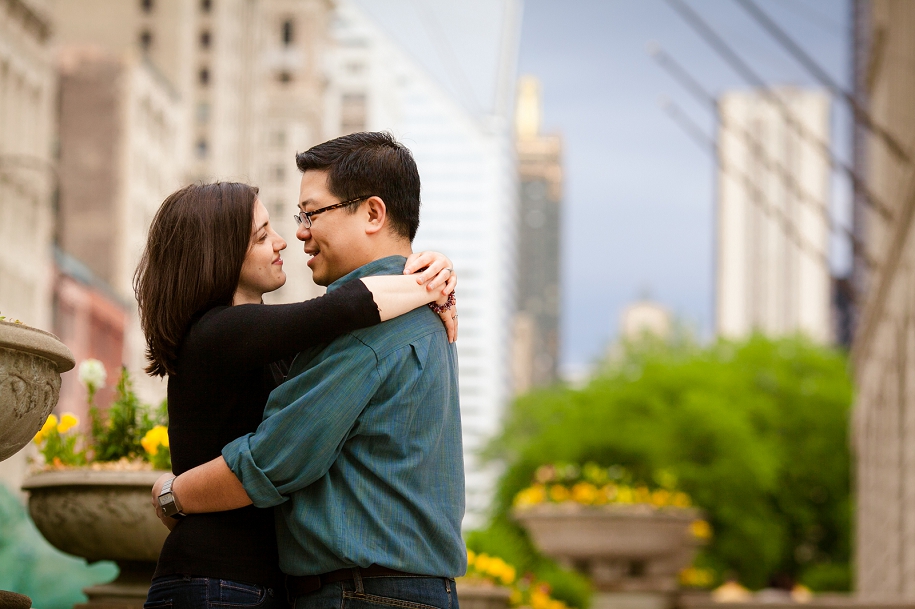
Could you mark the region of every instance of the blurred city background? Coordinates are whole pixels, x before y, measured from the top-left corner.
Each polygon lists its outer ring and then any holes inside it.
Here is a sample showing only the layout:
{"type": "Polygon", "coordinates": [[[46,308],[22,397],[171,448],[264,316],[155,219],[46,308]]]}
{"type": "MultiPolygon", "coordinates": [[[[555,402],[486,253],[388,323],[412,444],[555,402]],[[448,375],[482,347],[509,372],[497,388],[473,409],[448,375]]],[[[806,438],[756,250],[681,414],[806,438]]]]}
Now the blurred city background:
{"type": "MultiPolygon", "coordinates": [[[[459,275],[461,403],[467,471],[466,539],[474,552],[497,556],[548,583],[557,601],[576,607],[617,602],[593,592],[630,592],[627,608],[656,609],[650,594],[684,588],[723,590],[745,601],[742,590],[771,590],[779,602],[795,601],[808,592],[855,592],[859,598],[915,603],[915,252],[909,241],[915,209],[915,3],[905,0],[211,0],[0,0],[0,315],[55,333],[80,360],[103,361],[110,378],[95,400],[104,409],[113,402],[116,370],[126,366],[141,402],[159,404],[166,386],[147,377],[132,280],[150,221],[165,196],[189,182],[229,180],[253,183],[286,241],[287,285],[269,296],[272,303],[318,296],[293,229],[300,180],[293,155],[329,138],[358,131],[388,130],[413,151],[422,179],[422,219],[414,250],[436,249],[452,258],[459,275]],[[520,524],[519,505],[598,501],[550,493],[563,479],[597,485],[614,471],[628,472],[617,482],[691,497],[688,504],[701,510],[698,557],[691,554],[676,583],[654,583],[645,561],[609,568],[572,554],[553,556],[520,524]]],[[[19,490],[38,451],[32,446],[0,465],[8,517],[0,526],[0,565],[20,565],[20,573],[0,573],[0,589],[39,587],[25,566],[36,535],[12,532],[26,495],[19,490]]],[[[88,422],[86,391],[75,371],[64,374],[58,413],[71,412],[88,422]]],[[[106,576],[77,562],[55,568],[85,583],[106,576]]]]}

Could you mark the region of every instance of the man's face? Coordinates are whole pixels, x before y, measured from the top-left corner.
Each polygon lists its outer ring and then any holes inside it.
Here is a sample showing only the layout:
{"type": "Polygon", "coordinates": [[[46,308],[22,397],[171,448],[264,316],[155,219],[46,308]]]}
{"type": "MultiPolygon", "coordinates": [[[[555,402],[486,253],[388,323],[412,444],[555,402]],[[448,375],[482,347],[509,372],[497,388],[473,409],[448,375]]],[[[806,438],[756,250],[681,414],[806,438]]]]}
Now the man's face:
{"type": "MultiPolygon", "coordinates": [[[[295,236],[304,243],[304,251],[311,257],[307,264],[312,270],[315,283],[326,286],[366,263],[364,252],[365,244],[365,215],[359,212],[353,213],[357,207],[364,205],[364,201],[359,201],[345,208],[338,208],[322,212],[312,217],[312,225],[309,229],[300,223],[295,236]]],[[[301,211],[312,211],[339,203],[339,199],[330,193],[327,186],[327,171],[305,171],[301,181],[299,207],[301,211]]]]}

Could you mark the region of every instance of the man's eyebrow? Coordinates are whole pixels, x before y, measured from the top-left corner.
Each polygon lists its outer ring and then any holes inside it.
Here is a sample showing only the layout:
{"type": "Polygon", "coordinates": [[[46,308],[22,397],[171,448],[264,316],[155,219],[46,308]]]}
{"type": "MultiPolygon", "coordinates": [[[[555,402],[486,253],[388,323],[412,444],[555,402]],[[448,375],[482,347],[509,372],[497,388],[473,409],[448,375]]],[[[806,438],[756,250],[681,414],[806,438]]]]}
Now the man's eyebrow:
{"type": "Polygon", "coordinates": [[[312,198],[310,198],[303,201],[299,202],[298,207],[303,211],[305,211],[308,203],[312,202],[312,198]]]}

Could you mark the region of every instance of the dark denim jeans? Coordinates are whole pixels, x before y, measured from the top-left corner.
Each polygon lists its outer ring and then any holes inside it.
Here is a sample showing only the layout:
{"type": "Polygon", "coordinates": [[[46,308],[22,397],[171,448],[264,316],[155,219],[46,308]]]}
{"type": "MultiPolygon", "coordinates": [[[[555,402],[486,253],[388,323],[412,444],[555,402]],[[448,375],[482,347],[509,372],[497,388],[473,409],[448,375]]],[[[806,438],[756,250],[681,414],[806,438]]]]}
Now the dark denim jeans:
{"type": "Polygon", "coordinates": [[[236,582],[214,578],[175,576],[166,576],[154,579],[150,587],[144,609],[245,609],[249,608],[266,609],[288,609],[284,589],[274,589],[264,586],[236,582]]]}
{"type": "Polygon", "coordinates": [[[358,578],[354,581],[327,584],[314,593],[297,597],[294,601],[294,609],[459,609],[454,580],[439,577],[399,576],[358,578]]]}

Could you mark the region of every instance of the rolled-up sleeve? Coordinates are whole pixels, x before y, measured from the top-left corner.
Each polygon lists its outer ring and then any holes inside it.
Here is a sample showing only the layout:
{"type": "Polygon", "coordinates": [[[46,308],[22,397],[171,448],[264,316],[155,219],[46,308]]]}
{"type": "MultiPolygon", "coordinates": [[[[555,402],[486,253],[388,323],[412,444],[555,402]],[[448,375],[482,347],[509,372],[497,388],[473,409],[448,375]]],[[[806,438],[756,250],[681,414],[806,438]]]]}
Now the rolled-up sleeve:
{"type": "Polygon", "coordinates": [[[340,338],[325,349],[307,369],[283,384],[271,393],[265,412],[267,416],[254,433],[236,439],[223,448],[222,454],[229,467],[242,483],[256,507],[271,507],[284,502],[289,494],[307,486],[325,474],[335,461],[361,413],[381,385],[375,352],[352,335],[340,338]]]}

